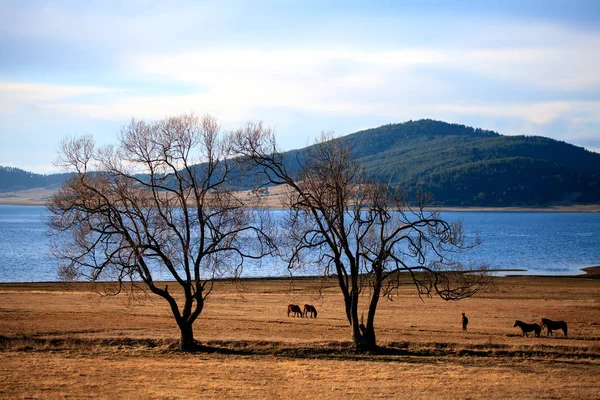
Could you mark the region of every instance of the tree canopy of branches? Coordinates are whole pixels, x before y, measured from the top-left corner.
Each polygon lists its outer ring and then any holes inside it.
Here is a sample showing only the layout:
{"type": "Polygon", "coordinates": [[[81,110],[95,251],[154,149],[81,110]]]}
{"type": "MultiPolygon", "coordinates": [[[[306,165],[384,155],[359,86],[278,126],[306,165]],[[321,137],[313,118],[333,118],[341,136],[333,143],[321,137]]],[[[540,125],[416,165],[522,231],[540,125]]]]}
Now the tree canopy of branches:
{"type": "Polygon", "coordinates": [[[248,161],[266,175],[268,183],[287,187],[286,206],[289,210],[287,217],[287,249],[284,253],[289,268],[312,263],[322,266],[324,274],[336,276],[343,297],[347,319],[352,329],[352,338],[358,351],[369,351],[377,348],[374,323],[378,302],[382,296],[392,297],[398,290],[401,281],[406,279],[414,285],[419,296],[437,295],[446,300],[457,300],[472,296],[487,285],[487,277],[485,273],[465,269],[450,256],[469,248],[461,222],[450,223],[441,218],[439,212],[425,210],[426,198],[420,197],[412,207],[401,191],[391,189],[388,185],[368,182],[364,179],[360,166],[352,161],[349,151],[338,140],[326,135],[309,148],[305,159],[298,159],[293,171],[285,164],[283,153],[277,149],[274,133],[260,124],[249,124],[236,132],[234,141],[239,152],[245,155],[248,161]],[[367,309],[366,325],[362,313],[359,321],[359,311],[367,309]],[[361,308],[361,298],[368,304],[361,308]]]}
{"type": "Polygon", "coordinates": [[[59,273],[65,279],[79,279],[83,277],[96,281],[108,280],[119,282],[119,292],[124,282],[142,282],[150,291],[166,300],[181,332],[180,349],[189,351],[197,346],[192,327],[201,313],[216,278],[238,276],[244,260],[260,258],[272,252],[273,246],[266,232],[269,227],[267,220],[252,214],[256,211],[235,197],[230,189],[232,174],[229,142],[221,136],[218,122],[210,116],[181,115],[152,123],[134,120],[122,129],[117,145],[97,149],[91,136],[63,140],[59,153],[59,164],[76,172],[53,197],[48,205],[51,215],[49,226],[55,237],[54,251],[62,261],[59,273]],[[156,283],[160,272],[176,282],[173,294],[168,286],[156,283]]]}

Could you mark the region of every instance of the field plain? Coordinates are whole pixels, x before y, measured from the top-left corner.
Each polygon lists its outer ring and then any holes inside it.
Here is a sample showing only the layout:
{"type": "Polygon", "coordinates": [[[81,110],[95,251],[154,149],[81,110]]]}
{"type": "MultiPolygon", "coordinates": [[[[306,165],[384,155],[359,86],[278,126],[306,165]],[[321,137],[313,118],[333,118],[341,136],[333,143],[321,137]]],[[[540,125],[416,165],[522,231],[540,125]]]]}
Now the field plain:
{"type": "MultiPolygon", "coordinates": [[[[559,205],[543,207],[435,207],[436,210],[451,212],[456,211],[461,211],[510,212],[577,212],[596,213],[600,212],[600,204],[575,204],[573,205],[559,205]]],[[[16,205],[39,206],[46,205],[48,201],[58,189],[37,188],[17,191],[0,192],[0,205],[16,205]]],[[[283,186],[270,187],[268,194],[261,196],[258,206],[266,208],[276,209],[283,208],[282,203],[285,197],[285,190],[283,186]]],[[[243,202],[255,195],[250,190],[236,192],[236,194],[243,202]]]]}
{"type": "Polygon", "coordinates": [[[0,398],[195,398],[430,398],[434,397],[503,399],[510,398],[600,398],[600,279],[591,275],[584,277],[495,277],[493,290],[459,302],[446,302],[436,298],[419,300],[410,284],[403,287],[395,301],[382,301],[376,317],[376,330],[382,350],[377,354],[355,354],[351,349],[350,330],[344,317],[341,297],[334,282],[315,279],[277,280],[244,280],[238,284],[218,283],[195,327],[195,337],[206,346],[204,351],[186,355],[175,350],[179,332],[166,304],[155,296],[122,294],[114,297],[99,296],[89,284],[0,284],[0,398]],[[569,322],[569,336],[556,331],[552,337],[523,337],[513,321],[538,322],[542,317],[569,322]],[[313,303],[320,312],[317,319],[287,317],[288,304],[313,303]],[[460,321],[462,311],[470,318],[468,333],[461,332],[460,321]]]}

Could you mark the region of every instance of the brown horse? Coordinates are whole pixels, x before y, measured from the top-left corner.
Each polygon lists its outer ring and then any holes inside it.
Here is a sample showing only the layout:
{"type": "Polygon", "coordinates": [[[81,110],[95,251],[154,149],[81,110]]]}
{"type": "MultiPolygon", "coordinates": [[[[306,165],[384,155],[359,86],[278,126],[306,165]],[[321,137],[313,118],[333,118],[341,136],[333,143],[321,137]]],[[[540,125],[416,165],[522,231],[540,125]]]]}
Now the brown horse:
{"type": "Polygon", "coordinates": [[[311,318],[317,318],[317,311],[315,307],[311,305],[305,303],[303,311],[304,316],[308,318],[308,313],[310,313],[311,314],[311,318]]]}
{"type": "Polygon", "coordinates": [[[557,330],[561,329],[563,332],[565,337],[566,335],[567,337],[568,330],[567,323],[564,321],[553,321],[549,319],[543,318],[542,319],[540,325],[542,327],[546,326],[548,331],[547,336],[551,336],[553,330],[557,330]]]}
{"type": "Polygon", "coordinates": [[[539,337],[540,335],[541,330],[541,326],[538,324],[531,324],[525,323],[519,320],[516,320],[513,326],[513,327],[517,327],[517,326],[521,328],[523,336],[528,336],[528,332],[534,331],[536,336],[539,337]]]}
{"type": "Polygon", "coordinates": [[[291,312],[292,313],[293,313],[295,318],[296,317],[299,315],[301,318],[302,316],[302,311],[298,305],[290,304],[289,303],[287,314],[289,318],[291,312]]]}

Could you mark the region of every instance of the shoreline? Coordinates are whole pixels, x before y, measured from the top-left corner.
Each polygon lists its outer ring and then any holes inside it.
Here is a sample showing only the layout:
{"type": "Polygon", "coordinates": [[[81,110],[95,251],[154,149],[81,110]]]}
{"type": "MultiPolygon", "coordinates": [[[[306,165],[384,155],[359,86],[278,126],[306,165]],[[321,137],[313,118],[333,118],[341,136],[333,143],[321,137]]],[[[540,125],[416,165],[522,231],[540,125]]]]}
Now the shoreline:
{"type": "MultiPolygon", "coordinates": [[[[581,268],[582,273],[577,274],[563,275],[517,274],[512,274],[500,276],[494,276],[495,279],[502,278],[550,278],[557,279],[561,278],[568,279],[600,279],[600,265],[581,268]]],[[[276,282],[289,280],[296,281],[333,280],[336,280],[334,276],[325,278],[321,276],[296,276],[294,277],[245,277],[234,279],[223,278],[219,279],[215,279],[215,282],[225,283],[240,282],[264,282],[271,281],[276,282]]],[[[31,282],[0,282],[0,287],[20,286],[35,285],[33,286],[80,285],[111,284],[116,282],[106,281],[100,281],[96,282],[86,281],[71,282],[53,281],[33,281],[31,282]]],[[[491,273],[500,272],[527,272],[527,270],[504,269],[500,270],[492,270],[491,273]]],[[[157,281],[157,283],[167,283],[175,281],[157,281]]]]}
{"type": "MultiPolygon", "coordinates": [[[[573,204],[571,205],[535,206],[516,206],[502,207],[468,206],[452,206],[426,207],[426,211],[457,212],[529,212],[552,213],[568,212],[569,213],[600,213],[600,204],[573,204]]],[[[20,191],[0,192],[0,205],[19,206],[44,206],[56,191],[55,189],[36,188],[38,189],[29,189],[20,191]]],[[[284,198],[284,189],[280,187],[270,188],[270,193],[261,198],[260,208],[272,209],[274,210],[283,209],[281,200],[284,198]]],[[[247,197],[251,196],[251,192],[247,190],[238,192],[237,195],[242,200],[247,197]]]]}
{"type": "MultiPolygon", "coordinates": [[[[453,206],[443,206],[438,208],[432,207],[426,207],[425,211],[456,212],[480,212],[485,213],[489,212],[522,213],[600,213],[600,205],[568,205],[564,206],[532,207],[514,206],[516,207],[493,207],[453,206]]],[[[31,199],[25,200],[8,197],[0,197],[0,206],[18,206],[25,207],[46,206],[46,200],[39,200],[31,199]]],[[[259,207],[274,210],[283,210],[283,208],[277,205],[272,205],[266,204],[259,207]]]]}
{"type": "Polygon", "coordinates": [[[600,279],[600,266],[592,266],[578,269],[583,272],[575,275],[570,274],[566,275],[551,275],[529,274],[524,274],[504,275],[503,277],[511,278],[520,277],[525,277],[532,278],[530,277],[539,278],[573,278],[596,279],[600,279]]]}

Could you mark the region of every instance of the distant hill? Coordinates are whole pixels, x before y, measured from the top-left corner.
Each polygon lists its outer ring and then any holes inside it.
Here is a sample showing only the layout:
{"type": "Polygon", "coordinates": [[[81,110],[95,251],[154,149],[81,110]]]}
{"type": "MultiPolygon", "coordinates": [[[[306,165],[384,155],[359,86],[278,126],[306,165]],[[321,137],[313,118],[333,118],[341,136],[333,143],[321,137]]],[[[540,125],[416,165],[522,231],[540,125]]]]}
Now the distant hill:
{"type": "Polygon", "coordinates": [[[494,132],[432,120],[421,120],[388,125],[351,134],[341,139],[349,144],[354,157],[363,164],[368,175],[413,192],[417,190],[432,192],[436,202],[442,205],[473,206],[541,206],[555,204],[579,204],[600,202],[600,154],[564,142],[537,136],[504,136],[494,132]]]}
{"type": "Polygon", "coordinates": [[[17,191],[37,188],[58,189],[66,180],[70,174],[69,173],[55,174],[50,174],[46,175],[29,172],[17,168],[0,166],[0,192],[17,191]]]}
{"type": "MultiPolygon", "coordinates": [[[[600,155],[567,143],[539,136],[504,136],[495,132],[432,120],[421,120],[387,125],[354,133],[339,139],[349,145],[353,157],[363,165],[368,176],[405,189],[413,194],[417,191],[432,192],[436,204],[444,206],[480,206],[491,207],[563,205],[600,203],[600,155]]],[[[59,187],[69,174],[51,175],[39,175],[12,168],[0,167],[0,192],[4,191],[40,187],[59,187]]],[[[296,158],[303,159],[307,148],[288,152],[286,158],[292,169],[296,158]]],[[[240,180],[240,189],[247,189],[247,181],[240,180]]]]}

